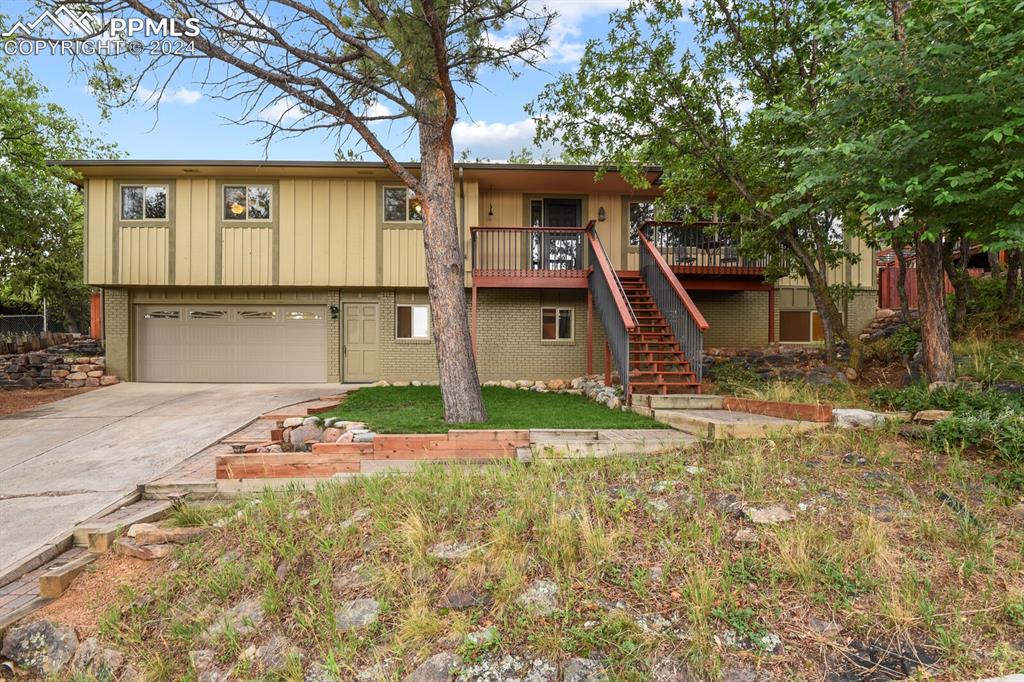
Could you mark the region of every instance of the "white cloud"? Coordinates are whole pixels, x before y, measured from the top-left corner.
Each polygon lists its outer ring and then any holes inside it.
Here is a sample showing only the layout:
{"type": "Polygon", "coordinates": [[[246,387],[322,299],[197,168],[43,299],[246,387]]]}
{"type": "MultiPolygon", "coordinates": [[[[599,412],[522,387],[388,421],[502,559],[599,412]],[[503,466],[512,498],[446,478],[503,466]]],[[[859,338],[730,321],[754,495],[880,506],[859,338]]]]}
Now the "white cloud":
{"type": "Polygon", "coordinates": [[[282,97],[260,110],[256,116],[261,120],[275,124],[282,124],[299,120],[305,115],[299,106],[296,100],[290,97],[282,97]]]}
{"type": "MultiPolygon", "coordinates": [[[[549,43],[544,49],[544,61],[552,63],[575,63],[582,57],[586,44],[583,28],[583,23],[589,18],[597,16],[606,16],[613,11],[625,8],[629,4],[628,0],[532,0],[529,4],[534,11],[541,12],[556,12],[558,16],[553,20],[548,33],[549,43]]],[[[490,39],[495,46],[508,47],[514,38],[515,26],[509,26],[506,32],[499,34],[491,34],[490,39]]]]}
{"type": "Polygon", "coordinates": [[[364,115],[368,117],[380,117],[393,115],[394,112],[386,105],[382,103],[376,102],[366,107],[364,115]]]}
{"type": "MultiPolygon", "coordinates": [[[[512,153],[517,152],[523,148],[533,149],[536,124],[533,119],[528,118],[507,123],[501,122],[473,121],[457,121],[453,128],[453,141],[458,152],[466,150],[471,158],[497,160],[506,159],[512,153]]],[[[538,150],[538,156],[542,155],[545,150],[538,150]]]]}
{"type": "Polygon", "coordinates": [[[159,90],[153,90],[145,86],[140,84],[135,93],[135,99],[144,104],[153,104],[158,98],[162,104],[164,103],[173,103],[189,105],[197,103],[202,97],[202,93],[198,91],[182,87],[176,89],[168,88],[162,92],[159,90]]]}

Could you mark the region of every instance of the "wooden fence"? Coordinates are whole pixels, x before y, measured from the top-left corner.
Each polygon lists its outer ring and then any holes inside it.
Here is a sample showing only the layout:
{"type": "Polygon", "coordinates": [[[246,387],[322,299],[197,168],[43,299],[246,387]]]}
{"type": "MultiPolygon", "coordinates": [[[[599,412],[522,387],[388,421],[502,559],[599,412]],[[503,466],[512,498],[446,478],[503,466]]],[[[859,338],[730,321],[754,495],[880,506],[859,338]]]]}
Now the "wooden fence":
{"type": "MultiPolygon", "coordinates": [[[[880,268],[878,280],[879,286],[879,308],[897,310],[901,309],[897,284],[899,273],[899,265],[894,265],[880,268]]],[[[907,269],[905,287],[910,308],[917,309],[919,300],[918,295],[917,268],[912,267],[907,269]]],[[[985,270],[969,268],[968,272],[971,277],[981,277],[985,270]]],[[[954,290],[951,282],[947,276],[945,282],[945,291],[948,295],[954,290]]]]}

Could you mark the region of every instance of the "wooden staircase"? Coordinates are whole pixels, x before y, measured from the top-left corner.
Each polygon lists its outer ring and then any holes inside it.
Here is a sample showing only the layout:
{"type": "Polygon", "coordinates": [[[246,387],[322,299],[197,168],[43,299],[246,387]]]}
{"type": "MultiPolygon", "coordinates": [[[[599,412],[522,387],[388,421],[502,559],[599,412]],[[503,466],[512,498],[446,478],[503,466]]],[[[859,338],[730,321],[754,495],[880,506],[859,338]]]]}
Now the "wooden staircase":
{"type": "Polygon", "coordinates": [[[629,334],[630,394],[659,394],[700,393],[700,384],[671,328],[656,305],[645,282],[639,274],[634,272],[619,272],[619,279],[637,321],[637,328],[629,334]]]}

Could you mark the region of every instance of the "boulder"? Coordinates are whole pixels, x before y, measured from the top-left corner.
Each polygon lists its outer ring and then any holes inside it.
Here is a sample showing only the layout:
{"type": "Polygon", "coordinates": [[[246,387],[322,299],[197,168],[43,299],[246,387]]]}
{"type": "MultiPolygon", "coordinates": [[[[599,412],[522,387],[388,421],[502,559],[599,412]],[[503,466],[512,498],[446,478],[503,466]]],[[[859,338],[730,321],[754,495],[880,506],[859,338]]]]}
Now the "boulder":
{"type": "Polygon", "coordinates": [[[212,623],[206,632],[207,636],[215,636],[223,632],[229,624],[238,635],[244,636],[261,627],[265,619],[264,610],[258,598],[249,598],[239,602],[234,606],[226,610],[221,617],[212,623]]]}
{"type": "Polygon", "coordinates": [[[112,375],[106,375],[100,377],[99,381],[101,386],[106,386],[115,385],[119,383],[119,377],[112,375]]]}
{"type": "Polygon", "coordinates": [[[328,443],[337,442],[343,432],[341,429],[333,427],[329,427],[324,429],[321,436],[321,442],[328,443]]]}
{"type": "Polygon", "coordinates": [[[136,523],[129,527],[128,531],[126,532],[126,536],[134,539],[139,531],[155,531],[160,529],[158,525],[150,523],[136,523]]]}
{"type": "Polygon", "coordinates": [[[78,640],[73,627],[53,623],[47,620],[40,620],[8,630],[4,637],[0,655],[10,660],[18,666],[26,669],[41,678],[57,676],[71,660],[78,646],[78,640]]]}
{"type": "Polygon", "coordinates": [[[380,609],[379,603],[373,599],[355,599],[342,604],[335,612],[335,623],[338,630],[342,632],[355,632],[369,627],[378,620],[380,609]]]}
{"type": "Polygon", "coordinates": [[[89,377],[85,372],[75,371],[68,375],[67,379],[71,381],[83,381],[89,377]]]}
{"type": "Polygon", "coordinates": [[[732,541],[737,544],[751,544],[755,545],[759,543],[759,538],[755,530],[747,528],[741,528],[736,533],[732,541]]]}
{"type": "Polygon", "coordinates": [[[131,538],[123,537],[115,540],[113,547],[115,554],[132,557],[143,560],[153,560],[165,557],[171,553],[173,546],[169,544],[161,544],[141,545],[131,538]]]}
{"type": "Polygon", "coordinates": [[[500,386],[507,389],[516,389],[516,383],[511,380],[503,380],[500,382],[500,386]]]}
{"type": "Polygon", "coordinates": [[[650,670],[650,678],[652,682],[698,682],[699,678],[693,675],[690,671],[684,660],[678,658],[668,657],[663,657],[652,662],[650,670]]]}
{"type": "Polygon", "coordinates": [[[283,420],[282,425],[285,428],[289,428],[298,427],[303,425],[303,417],[290,417],[283,420]]]}
{"type": "Polygon", "coordinates": [[[591,659],[581,658],[572,658],[565,665],[563,669],[563,682],[603,682],[608,679],[605,666],[599,661],[591,659]]]}
{"type": "Polygon", "coordinates": [[[794,514],[787,509],[785,505],[781,504],[776,504],[761,508],[749,507],[744,509],[744,513],[753,524],[763,525],[767,524],[772,525],[780,523],[789,522],[795,520],[794,514]]]}
{"type": "Polygon", "coordinates": [[[551,614],[557,608],[559,589],[556,584],[547,580],[540,579],[533,581],[528,588],[517,600],[530,614],[543,616],[551,614]]]}
{"type": "Polygon", "coordinates": [[[150,529],[146,528],[136,531],[135,540],[138,545],[158,545],[171,543],[176,544],[182,544],[201,537],[210,530],[206,527],[182,527],[178,528],[162,528],[150,529]]]}
{"type": "Polygon", "coordinates": [[[888,418],[888,415],[861,409],[851,408],[835,408],[833,411],[833,424],[840,428],[875,427],[884,425],[888,418]]]}
{"type": "Polygon", "coordinates": [[[292,446],[297,450],[301,451],[306,449],[306,445],[308,441],[320,442],[323,432],[322,428],[314,424],[303,424],[303,425],[293,428],[289,435],[289,439],[292,446]]]}
{"type": "Polygon", "coordinates": [[[88,377],[84,382],[85,387],[100,387],[100,379],[97,377],[88,377]]]}
{"type": "Polygon", "coordinates": [[[461,659],[452,652],[442,652],[432,656],[422,663],[405,678],[405,682],[448,682],[461,663],[461,659]]]}
{"type": "Polygon", "coordinates": [[[80,644],[71,662],[71,670],[103,682],[112,682],[117,678],[117,674],[124,664],[124,656],[118,651],[102,647],[96,637],[90,637],[80,644]]]}
{"type": "Polygon", "coordinates": [[[370,443],[374,441],[375,437],[375,433],[371,431],[365,431],[361,433],[355,433],[353,436],[353,442],[358,443],[370,443]]]}
{"type": "Polygon", "coordinates": [[[941,410],[922,410],[913,415],[913,422],[924,424],[934,424],[950,417],[953,415],[953,411],[941,410]]]}

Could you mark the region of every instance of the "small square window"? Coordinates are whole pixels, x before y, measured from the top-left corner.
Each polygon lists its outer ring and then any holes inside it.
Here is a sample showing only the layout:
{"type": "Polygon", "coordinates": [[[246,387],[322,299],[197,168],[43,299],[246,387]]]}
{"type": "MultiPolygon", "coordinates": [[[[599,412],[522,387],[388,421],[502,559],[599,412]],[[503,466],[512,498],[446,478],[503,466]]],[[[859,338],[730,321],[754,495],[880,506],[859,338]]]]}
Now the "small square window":
{"type": "Polygon", "coordinates": [[[125,221],[144,220],[167,220],[167,187],[162,185],[121,185],[121,220],[125,221]]]}
{"type": "Polygon", "coordinates": [[[385,222],[422,222],[423,218],[421,203],[413,191],[405,187],[385,187],[383,191],[383,213],[385,222]]]}
{"type": "Polygon", "coordinates": [[[272,217],[272,188],[268,185],[225,185],[223,189],[224,193],[223,218],[227,221],[269,221],[272,217]]]}
{"type": "Polygon", "coordinates": [[[574,317],[574,312],[572,308],[542,308],[542,340],[552,341],[567,340],[572,340],[574,331],[573,327],[574,317]]]}
{"type": "Polygon", "coordinates": [[[396,305],[396,339],[429,339],[429,305],[396,305]]]}

